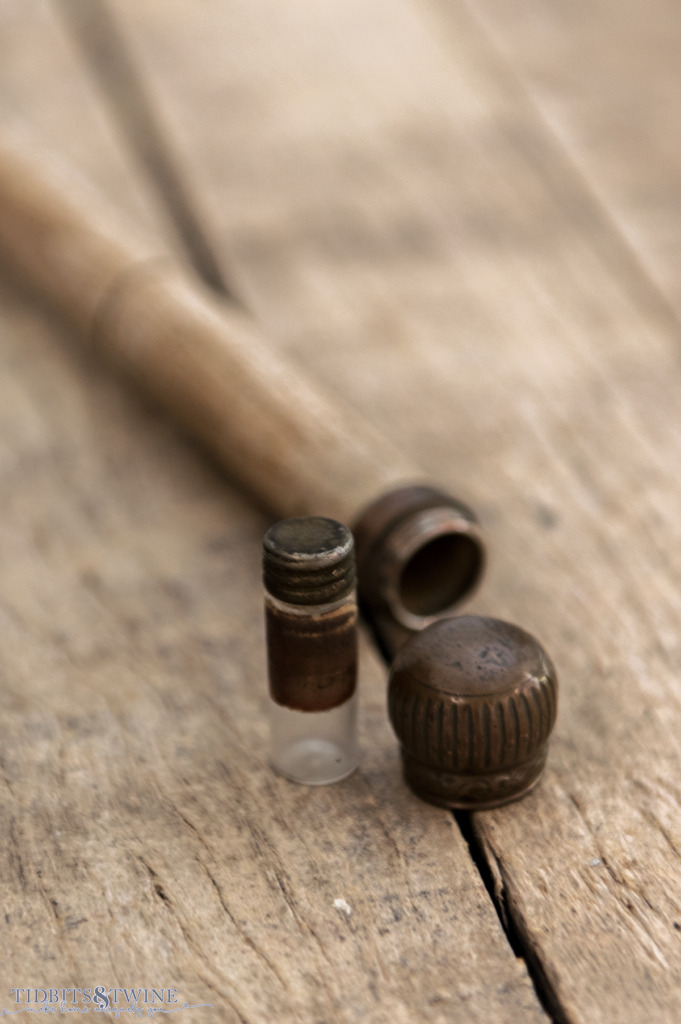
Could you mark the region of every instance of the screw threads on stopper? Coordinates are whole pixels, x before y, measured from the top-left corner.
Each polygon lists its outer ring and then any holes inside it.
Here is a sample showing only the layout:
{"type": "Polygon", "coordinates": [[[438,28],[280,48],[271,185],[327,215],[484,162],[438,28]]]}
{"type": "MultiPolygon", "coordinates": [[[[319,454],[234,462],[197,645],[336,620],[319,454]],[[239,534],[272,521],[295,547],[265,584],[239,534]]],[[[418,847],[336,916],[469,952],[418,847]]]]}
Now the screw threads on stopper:
{"type": "Polygon", "coordinates": [[[298,605],[322,605],[341,599],[351,593],[355,585],[354,540],[349,529],[337,521],[323,517],[308,517],[281,521],[273,526],[265,536],[263,544],[263,580],[268,593],[278,600],[298,605]]]}

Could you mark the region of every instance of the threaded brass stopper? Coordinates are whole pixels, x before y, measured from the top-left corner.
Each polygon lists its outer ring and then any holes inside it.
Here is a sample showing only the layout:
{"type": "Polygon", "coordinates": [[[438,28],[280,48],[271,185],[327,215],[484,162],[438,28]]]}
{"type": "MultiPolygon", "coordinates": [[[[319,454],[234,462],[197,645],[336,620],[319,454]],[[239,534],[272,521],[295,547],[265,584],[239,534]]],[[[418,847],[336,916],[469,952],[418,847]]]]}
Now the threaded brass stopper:
{"type": "Polygon", "coordinates": [[[263,578],[266,589],[274,597],[282,601],[302,605],[326,604],[342,598],[351,592],[355,584],[354,540],[349,529],[335,520],[323,517],[305,517],[279,521],[267,531],[263,544],[263,578]]]}

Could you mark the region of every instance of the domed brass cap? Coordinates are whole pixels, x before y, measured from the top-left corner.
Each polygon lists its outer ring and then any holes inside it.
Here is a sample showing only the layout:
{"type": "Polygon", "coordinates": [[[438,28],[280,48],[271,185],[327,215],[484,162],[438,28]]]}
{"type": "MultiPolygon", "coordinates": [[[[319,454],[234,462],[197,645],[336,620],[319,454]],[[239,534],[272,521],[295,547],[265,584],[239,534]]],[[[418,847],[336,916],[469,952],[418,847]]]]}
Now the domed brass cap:
{"type": "Polygon", "coordinates": [[[439,620],[415,635],[398,653],[392,666],[388,698],[390,720],[401,744],[405,779],[416,794],[429,802],[453,808],[480,809],[501,805],[524,795],[538,782],[546,759],[548,738],[555,722],[557,706],[557,678],[553,664],[539,643],[521,628],[496,619],[473,616],[462,616],[439,620]]]}

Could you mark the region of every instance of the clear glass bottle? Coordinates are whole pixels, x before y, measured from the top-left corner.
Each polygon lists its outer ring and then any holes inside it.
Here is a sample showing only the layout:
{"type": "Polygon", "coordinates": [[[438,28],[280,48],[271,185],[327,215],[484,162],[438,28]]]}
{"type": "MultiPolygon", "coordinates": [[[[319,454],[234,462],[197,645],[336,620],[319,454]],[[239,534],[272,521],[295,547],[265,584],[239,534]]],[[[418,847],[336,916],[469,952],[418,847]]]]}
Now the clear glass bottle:
{"type": "Polygon", "coordinates": [[[357,699],[357,609],[355,593],[354,541],[351,532],[338,521],[322,517],[307,517],[280,521],[267,532],[263,545],[263,559],[269,684],[271,700],[270,731],[270,759],[276,772],[296,782],[315,785],[330,784],[349,775],[357,765],[358,753],[356,735],[357,699]]]}

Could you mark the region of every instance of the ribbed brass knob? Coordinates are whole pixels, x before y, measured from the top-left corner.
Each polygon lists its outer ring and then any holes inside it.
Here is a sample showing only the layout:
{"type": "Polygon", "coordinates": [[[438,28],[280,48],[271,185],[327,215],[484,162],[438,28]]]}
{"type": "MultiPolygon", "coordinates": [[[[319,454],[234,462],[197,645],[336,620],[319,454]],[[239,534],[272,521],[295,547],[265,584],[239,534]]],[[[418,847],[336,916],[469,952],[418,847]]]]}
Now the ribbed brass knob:
{"type": "Polygon", "coordinates": [[[389,715],[402,749],[405,779],[417,795],[430,802],[452,808],[479,809],[501,805],[525,794],[538,782],[546,759],[548,738],[555,721],[557,706],[557,676],[551,661],[539,643],[521,628],[496,619],[472,616],[441,619],[414,636],[398,653],[392,667],[389,688],[389,715]]]}

